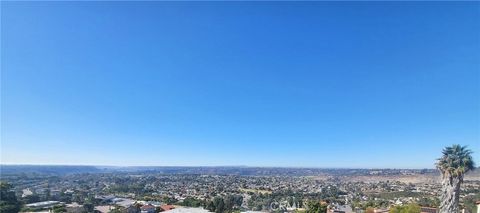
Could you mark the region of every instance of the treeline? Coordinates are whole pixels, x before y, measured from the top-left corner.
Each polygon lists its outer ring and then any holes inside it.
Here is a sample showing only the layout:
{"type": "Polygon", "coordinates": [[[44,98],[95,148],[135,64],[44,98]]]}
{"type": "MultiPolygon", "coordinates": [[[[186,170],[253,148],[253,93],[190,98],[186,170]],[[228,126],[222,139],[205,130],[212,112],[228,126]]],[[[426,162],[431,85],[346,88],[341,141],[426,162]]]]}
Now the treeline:
{"type": "Polygon", "coordinates": [[[207,204],[205,208],[211,212],[221,213],[226,212],[230,212],[239,211],[241,206],[243,202],[243,196],[239,195],[227,195],[229,196],[221,197],[216,197],[207,204]]]}
{"type": "Polygon", "coordinates": [[[233,195],[221,196],[217,196],[210,200],[203,200],[197,199],[190,197],[188,197],[181,202],[176,203],[179,205],[189,207],[203,207],[211,212],[222,213],[226,213],[240,211],[243,201],[243,195],[231,194],[233,195]]]}
{"type": "Polygon", "coordinates": [[[392,213],[421,213],[421,209],[419,205],[415,204],[407,204],[409,205],[395,206],[390,208],[389,212],[392,213]]]}

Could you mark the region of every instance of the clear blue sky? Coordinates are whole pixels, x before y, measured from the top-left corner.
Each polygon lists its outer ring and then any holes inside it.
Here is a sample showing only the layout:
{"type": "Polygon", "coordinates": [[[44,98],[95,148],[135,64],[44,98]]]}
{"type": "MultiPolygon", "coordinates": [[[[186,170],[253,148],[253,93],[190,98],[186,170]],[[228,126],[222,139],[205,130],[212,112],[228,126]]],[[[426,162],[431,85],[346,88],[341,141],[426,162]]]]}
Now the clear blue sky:
{"type": "Polygon", "coordinates": [[[169,165],[240,165],[255,166],[432,168],[443,147],[456,143],[471,146],[478,165],[480,153],[480,2],[414,2],[403,3],[319,2],[61,2],[2,2],[1,7],[1,114],[1,162],[22,164],[169,165]]]}

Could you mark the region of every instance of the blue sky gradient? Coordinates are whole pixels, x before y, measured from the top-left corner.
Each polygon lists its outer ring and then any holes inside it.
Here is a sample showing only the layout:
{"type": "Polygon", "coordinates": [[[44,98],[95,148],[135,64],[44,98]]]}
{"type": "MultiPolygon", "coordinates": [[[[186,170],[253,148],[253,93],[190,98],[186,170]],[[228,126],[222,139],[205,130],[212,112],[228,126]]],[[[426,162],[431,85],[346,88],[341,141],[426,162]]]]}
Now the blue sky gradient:
{"type": "Polygon", "coordinates": [[[1,15],[1,162],[20,164],[157,165],[213,166],[218,165],[391,168],[432,168],[443,147],[456,143],[469,146],[475,153],[476,163],[480,158],[480,2],[215,2],[2,2],[1,15]]]}

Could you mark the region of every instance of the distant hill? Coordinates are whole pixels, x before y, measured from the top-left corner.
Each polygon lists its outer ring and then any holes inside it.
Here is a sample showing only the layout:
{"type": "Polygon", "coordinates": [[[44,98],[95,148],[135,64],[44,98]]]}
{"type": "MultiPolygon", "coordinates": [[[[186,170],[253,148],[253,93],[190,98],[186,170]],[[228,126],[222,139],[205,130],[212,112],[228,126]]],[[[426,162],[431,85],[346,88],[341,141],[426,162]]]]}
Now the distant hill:
{"type": "Polygon", "coordinates": [[[92,166],[62,166],[40,165],[0,165],[1,173],[6,174],[36,173],[43,174],[52,174],[59,175],[85,173],[120,172],[125,173],[147,173],[170,174],[195,174],[218,175],[241,175],[264,176],[286,175],[291,176],[351,176],[388,176],[395,175],[418,174],[438,174],[438,171],[431,169],[346,169],[324,168],[296,168],[274,167],[256,167],[234,166],[200,167],[171,167],[167,166],[137,167],[92,166]]]}
{"type": "Polygon", "coordinates": [[[52,165],[0,165],[0,174],[10,174],[33,173],[45,174],[60,175],[71,174],[82,173],[98,173],[103,171],[97,167],[93,166],[74,166],[52,165]]]}

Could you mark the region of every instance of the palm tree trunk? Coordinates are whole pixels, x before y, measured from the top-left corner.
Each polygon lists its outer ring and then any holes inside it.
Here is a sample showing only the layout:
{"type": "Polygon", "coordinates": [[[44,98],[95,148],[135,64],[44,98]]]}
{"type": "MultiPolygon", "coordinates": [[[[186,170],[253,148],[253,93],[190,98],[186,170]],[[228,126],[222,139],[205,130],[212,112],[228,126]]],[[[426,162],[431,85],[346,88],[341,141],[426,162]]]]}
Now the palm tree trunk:
{"type": "Polygon", "coordinates": [[[460,188],[461,184],[463,181],[463,175],[461,176],[453,177],[453,176],[449,174],[446,174],[442,175],[442,190],[441,199],[440,212],[438,213],[459,213],[459,202],[460,188]]]}

